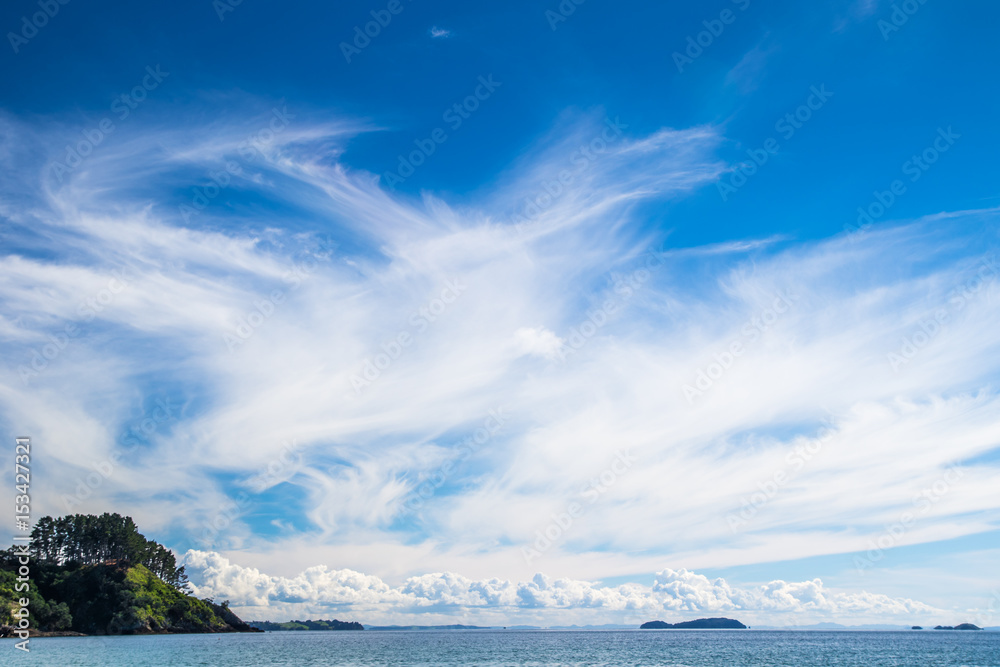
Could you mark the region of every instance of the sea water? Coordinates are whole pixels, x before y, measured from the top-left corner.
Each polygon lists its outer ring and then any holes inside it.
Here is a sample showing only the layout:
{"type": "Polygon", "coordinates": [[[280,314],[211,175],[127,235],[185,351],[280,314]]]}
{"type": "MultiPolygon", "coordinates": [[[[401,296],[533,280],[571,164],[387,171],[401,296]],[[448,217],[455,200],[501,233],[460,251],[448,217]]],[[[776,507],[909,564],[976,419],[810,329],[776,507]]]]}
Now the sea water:
{"type": "Polygon", "coordinates": [[[497,666],[529,665],[703,667],[840,667],[1000,667],[1000,632],[922,631],[899,632],[735,631],[564,631],[486,630],[464,631],[283,632],[250,634],[61,638],[31,639],[29,655],[15,649],[13,640],[0,640],[0,665],[33,665],[50,667],[273,666],[295,667],[336,665],[383,666],[468,665],[497,666]]]}

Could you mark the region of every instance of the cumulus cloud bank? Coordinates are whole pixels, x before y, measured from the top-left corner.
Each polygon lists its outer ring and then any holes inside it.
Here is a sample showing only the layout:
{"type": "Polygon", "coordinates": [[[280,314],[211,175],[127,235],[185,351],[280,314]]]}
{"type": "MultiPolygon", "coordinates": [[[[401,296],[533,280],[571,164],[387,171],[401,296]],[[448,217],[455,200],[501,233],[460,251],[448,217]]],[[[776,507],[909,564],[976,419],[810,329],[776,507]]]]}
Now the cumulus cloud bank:
{"type": "Polygon", "coordinates": [[[198,595],[230,600],[233,605],[259,615],[287,614],[297,604],[302,612],[345,612],[375,620],[408,618],[431,610],[445,616],[486,617],[505,613],[507,618],[519,618],[525,611],[552,622],[580,617],[579,612],[596,611],[623,613],[640,618],[666,614],[683,618],[726,612],[774,619],[788,614],[842,618],[879,616],[885,618],[922,616],[938,610],[916,601],[863,592],[855,593],[830,590],[818,579],[802,582],[774,581],[751,588],[733,587],[722,578],[712,579],[683,569],[658,571],[652,587],[632,584],[613,586],[565,578],[553,579],[539,572],[528,581],[516,582],[501,579],[475,580],[453,573],[433,573],[411,577],[395,588],[375,577],[351,570],[332,570],[324,566],[309,568],[294,577],[269,576],[254,568],[242,567],[217,553],[191,550],[183,558],[198,595]]]}

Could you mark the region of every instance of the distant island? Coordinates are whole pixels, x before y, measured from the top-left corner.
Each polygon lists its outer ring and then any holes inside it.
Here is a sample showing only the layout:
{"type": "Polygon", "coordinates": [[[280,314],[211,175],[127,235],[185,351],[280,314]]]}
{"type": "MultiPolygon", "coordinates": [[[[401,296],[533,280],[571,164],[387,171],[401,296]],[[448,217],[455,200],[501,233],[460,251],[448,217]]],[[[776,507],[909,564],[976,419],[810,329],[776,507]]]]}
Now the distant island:
{"type": "Polygon", "coordinates": [[[281,623],[262,621],[249,621],[248,625],[263,631],[273,632],[284,631],[360,631],[366,629],[358,622],[343,622],[336,619],[331,621],[323,620],[312,620],[300,621],[296,620],[281,623]]]}
{"type": "Polygon", "coordinates": [[[936,626],[933,630],[952,630],[975,631],[979,631],[983,629],[971,623],[965,623],[955,626],[936,626]]]}
{"type": "Polygon", "coordinates": [[[102,515],[75,515],[58,518],[44,517],[37,522],[30,537],[31,576],[28,588],[16,581],[24,547],[17,546],[0,552],[0,637],[21,636],[14,627],[20,599],[27,598],[30,611],[29,636],[257,632],[230,611],[228,601],[201,600],[189,595],[187,577],[170,550],[142,535],[130,517],[106,513],[102,515]]]}
{"type": "Polygon", "coordinates": [[[738,620],[723,618],[704,618],[672,624],[657,620],[644,623],[640,626],[640,629],[747,629],[747,627],[738,620]]]}

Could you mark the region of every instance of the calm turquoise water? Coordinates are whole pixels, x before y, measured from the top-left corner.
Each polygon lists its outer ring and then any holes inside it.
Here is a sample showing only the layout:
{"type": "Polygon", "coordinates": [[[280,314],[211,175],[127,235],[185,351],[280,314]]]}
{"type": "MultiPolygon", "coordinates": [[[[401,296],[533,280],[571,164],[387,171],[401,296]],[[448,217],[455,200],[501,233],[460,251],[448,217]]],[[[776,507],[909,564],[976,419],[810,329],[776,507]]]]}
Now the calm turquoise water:
{"type": "Polygon", "coordinates": [[[305,632],[240,635],[189,635],[103,638],[52,638],[31,640],[31,655],[14,650],[11,640],[0,641],[0,665],[30,664],[57,667],[233,666],[250,667],[278,665],[285,666],[367,665],[382,666],[462,665],[529,665],[705,667],[809,667],[813,666],[904,667],[1000,667],[1000,632],[779,632],[757,631],[455,631],[451,632],[305,632]]]}

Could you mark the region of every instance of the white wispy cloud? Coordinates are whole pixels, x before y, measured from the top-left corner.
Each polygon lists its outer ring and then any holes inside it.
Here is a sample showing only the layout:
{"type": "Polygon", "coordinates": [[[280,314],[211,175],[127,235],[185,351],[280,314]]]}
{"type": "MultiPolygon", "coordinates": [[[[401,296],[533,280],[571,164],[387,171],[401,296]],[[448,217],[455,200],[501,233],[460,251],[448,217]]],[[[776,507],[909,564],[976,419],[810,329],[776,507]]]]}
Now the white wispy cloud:
{"type": "Polygon", "coordinates": [[[859,17],[866,17],[872,15],[878,8],[879,4],[879,0],[856,0],[851,8],[851,13],[859,17]]]}
{"type": "Polygon", "coordinates": [[[537,355],[551,359],[556,358],[560,349],[565,345],[565,341],[557,336],[554,332],[543,327],[532,328],[526,327],[514,332],[515,344],[522,353],[537,355]]]}
{"type": "MultiPolygon", "coordinates": [[[[699,569],[867,551],[907,512],[915,516],[887,549],[926,542],[995,530],[998,438],[996,269],[991,255],[997,211],[968,212],[822,240],[754,239],[694,248],[672,247],[642,223],[642,206],[684,196],[720,176],[716,128],[664,129],[639,137],[622,120],[572,116],[518,164],[460,207],[428,192],[419,198],[389,196],[371,175],[342,162],[348,142],[374,125],[316,120],[303,112],[262,141],[276,113],[266,104],[258,114],[199,126],[125,126],[59,184],[45,165],[63,154],[61,130],[4,117],[4,174],[5,250],[0,262],[0,345],[7,363],[0,373],[1,419],[46,444],[46,470],[38,478],[38,512],[126,510],[150,533],[168,533],[189,544],[216,522],[213,547],[245,567],[307,568],[321,562],[398,578],[452,570],[483,581],[530,579],[540,568],[582,582],[673,568],[699,569]],[[171,397],[179,407],[134,450],[122,447],[136,397],[171,397]],[[240,167],[197,216],[185,218],[182,210],[229,160],[240,167]],[[288,440],[299,443],[296,465],[260,493],[248,481],[273,467],[288,440]],[[470,454],[461,448],[501,406],[508,419],[470,454]],[[426,483],[434,488],[418,512],[405,514],[401,504],[426,483]],[[112,472],[90,485],[87,477],[118,452],[112,472]],[[957,463],[963,475],[939,494],[933,489],[957,463]],[[618,451],[636,460],[625,472],[612,472],[618,451]],[[584,508],[567,528],[559,525],[574,503],[584,508]],[[796,454],[816,440],[828,429],[815,456],[796,454]],[[548,547],[538,539],[556,522],[548,547]]],[[[817,614],[849,607],[842,602],[817,604],[817,614]]]]}
{"type": "Polygon", "coordinates": [[[860,23],[866,21],[878,11],[880,6],[880,0],[854,0],[846,10],[846,15],[839,15],[834,22],[833,32],[841,32],[853,24],[860,23]]]}
{"type": "Polygon", "coordinates": [[[763,40],[744,55],[741,59],[727,74],[725,80],[727,84],[738,86],[741,93],[745,94],[751,92],[757,88],[762,80],[768,59],[779,50],[779,46],[773,43],[769,34],[764,36],[763,40]]]}

